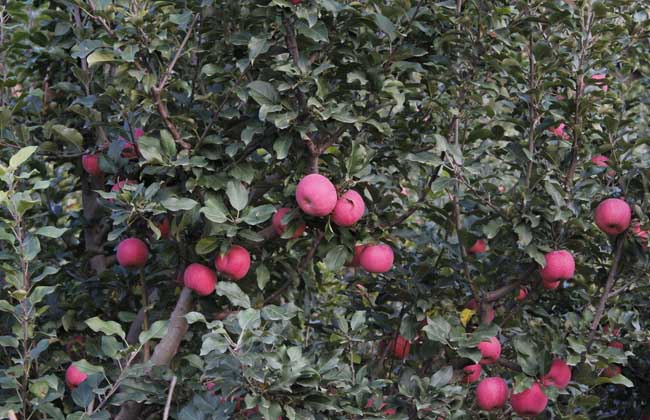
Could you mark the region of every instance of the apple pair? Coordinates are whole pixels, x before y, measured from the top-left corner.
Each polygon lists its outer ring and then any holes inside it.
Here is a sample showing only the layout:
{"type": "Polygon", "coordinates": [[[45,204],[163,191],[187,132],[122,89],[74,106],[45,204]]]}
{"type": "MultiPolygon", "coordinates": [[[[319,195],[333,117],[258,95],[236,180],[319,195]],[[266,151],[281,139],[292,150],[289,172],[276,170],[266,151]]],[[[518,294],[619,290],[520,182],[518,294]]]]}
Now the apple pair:
{"type": "MultiPolygon", "coordinates": [[[[508,386],[504,379],[500,377],[488,377],[480,382],[476,390],[476,400],[479,407],[483,410],[490,411],[504,406],[508,396],[508,386]]],[[[548,402],[548,398],[544,393],[540,385],[536,381],[532,386],[519,393],[511,394],[510,401],[513,409],[518,415],[526,417],[539,415],[546,407],[548,402]]]]}
{"type": "MultiPolygon", "coordinates": [[[[233,280],[239,280],[245,277],[250,268],[251,260],[249,252],[244,248],[235,244],[226,253],[215,256],[215,266],[217,270],[233,280]]],[[[197,263],[193,263],[186,268],[183,275],[183,281],[185,286],[193,290],[203,296],[211,294],[216,289],[217,275],[213,270],[203,264],[197,263]]]]}
{"type": "Polygon", "coordinates": [[[319,174],[311,174],[302,178],[298,184],[296,190],[296,199],[301,210],[308,215],[319,217],[323,217],[331,214],[331,218],[332,222],[339,226],[345,227],[349,227],[355,224],[363,216],[365,209],[365,204],[360,194],[353,190],[350,190],[338,197],[336,189],[329,179],[319,174]]]}

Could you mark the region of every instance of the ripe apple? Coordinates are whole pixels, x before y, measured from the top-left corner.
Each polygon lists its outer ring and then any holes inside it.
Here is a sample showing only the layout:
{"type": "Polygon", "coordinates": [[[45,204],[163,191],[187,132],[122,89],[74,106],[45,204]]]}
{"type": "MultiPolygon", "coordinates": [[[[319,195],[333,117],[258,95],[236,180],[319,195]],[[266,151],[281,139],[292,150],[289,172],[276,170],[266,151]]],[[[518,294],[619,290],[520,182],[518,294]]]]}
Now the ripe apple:
{"type": "Polygon", "coordinates": [[[361,261],[360,261],[362,253],[363,253],[367,246],[368,245],[362,244],[360,245],[355,245],[354,252],[354,256],[350,263],[349,264],[350,267],[358,267],[361,265],[361,261]]]}
{"type": "Polygon", "coordinates": [[[519,416],[528,417],[536,416],[544,411],[549,400],[538,383],[534,383],[531,387],[521,392],[511,396],[510,401],[513,409],[519,416]]]}
{"type": "Polygon", "coordinates": [[[606,368],[602,371],[600,376],[611,378],[617,376],[621,373],[622,369],[620,366],[615,365],[611,365],[606,368]]]}
{"type": "Polygon", "coordinates": [[[117,247],[117,260],[120,265],[125,268],[142,267],[146,264],[149,254],[148,246],[141,240],[137,238],[129,238],[120,242],[117,247]]]}
{"type": "Polygon", "coordinates": [[[482,371],[481,364],[471,364],[463,368],[464,376],[462,379],[462,383],[470,384],[475,382],[479,380],[482,371]]]}
{"type": "MultiPolygon", "coordinates": [[[[280,236],[282,236],[286,229],[288,225],[282,223],[282,220],[286,214],[292,210],[289,208],[284,207],[277,210],[272,219],[272,225],[276,233],[280,236]]],[[[296,229],[291,239],[295,239],[301,236],[305,230],[305,224],[301,223],[296,229]]]]}
{"type": "Polygon", "coordinates": [[[565,389],[571,379],[571,368],[567,365],[565,361],[561,359],[554,359],[548,372],[546,375],[542,376],[541,380],[544,386],[554,386],[560,389],[565,389]]]}
{"type": "Polygon", "coordinates": [[[575,262],[571,252],[563,250],[549,252],[545,256],[546,265],[540,270],[540,274],[546,288],[556,288],[561,280],[568,280],[573,277],[575,270],[575,262]],[[553,287],[546,287],[549,285],[553,287]]]}
{"type": "Polygon", "coordinates": [[[296,199],[302,211],[309,215],[322,217],[331,213],[335,208],[338,199],[336,189],[329,179],[319,174],[310,174],[301,179],[296,190],[296,199]]]}
{"type": "Polygon", "coordinates": [[[215,259],[215,266],[217,270],[234,280],[239,280],[245,277],[250,268],[251,260],[249,252],[241,246],[235,245],[230,248],[224,255],[217,255],[215,259]]]}
{"type": "Polygon", "coordinates": [[[196,263],[192,263],[185,270],[183,278],[185,287],[193,290],[200,295],[205,296],[211,294],[215,289],[217,281],[217,276],[210,268],[202,264],[196,263]]]}
{"type": "Polygon", "coordinates": [[[394,255],[391,247],[385,244],[379,244],[375,245],[367,245],[360,256],[360,265],[367,271],[373,273],[382,273],[391,269],[394,261],[394,255]]]}
{"type": "Polygon", "coordinates": [[[558,288],[560,286],[561,282],[562,281],[554,281],[556,282],[548,281],[544,281],[543,279],[542,283],[543,287],[548,290],[554,290],[558,288]]]}
{"type": "Polygon", "coordinates": [[[489,377],[482,380],[476,388],[476,400],[479,407],[483,410],[490,411],[494,409],[502,407],[506,402],[508,391],[508,387],[504,379],[500,377],[489,377]]]}
{"type": "MultiPolygon", "coordinates": [[[[617,337],[620,336],[620,330],[618,327],[614,327],[611,332],[612,335],[617,337]]],[[[611,325],[607,324],[603,327],[603,330],[604,334],[610,334],[610,326],[611,325]]]]}
{"type": "Polygon", "coordinates": [[[164,216],[156,226],[159,230],[160,232],[161,238],[165,239],[169,238],[170,234],[170,221],[168,217],[164,216]]]}
{"type": "Polygon", "coordinates": [[[72,389],[76,388],[80,384],[85,381],[88,377],[88,375],[77,368],[74,364],[70,364],[66,371],[65,376],[65,380],[68,386],[72,389]]]}
{"type": "Polygon", "coordinates": [[[487,250],[487,242],[483,239],[479,239],[468,249],[468,253],[472,254],[476,254],[483,253],[487,250]]]}
{"type": "Polygon", "coordinates": [[[618,341],[614,341],[608,344],[609,347],[618,349],[623,351],[624,349],[624,344],[618,341]]]}
{"type": "Polygon", "coordinates": [[[482,358],[479,363],[483,365],[487,365],[495,363],[499,359],[501,351],[501,345],[497,337],[492,337],[489,341],[485,341],[481,342],[477,346],[481,353],[482,358]]]}
{"type": "Polygon", "coordinates": [[[389,349],[395,358],[403,360],[407,358],[410,354],[411,342],[399,334],[395,339],[391,340],[389,345],[389,349]]]}
{"type": "Polygon", "coordinates": [[[354,225],[363,216],[365,209],[365,204],[360,194],[353,190],[349,190],[342,195],[338,200],[331,216],[333,222],[338,226],[347,227],[354,225]]]}
{"type": "Polygon", "coordinates": [[[82,157],[82,166],[85,171],[89,174],[93,176],[99,176],[103,173],[100,167],[100,153],[95,153],[93,154],[84,154],[82,157]]]}
{"type": "Polygon", "coordinates": [[[608,167],[608,162],[609,160],[607,156],[602,155],[598,155],[591,158],[591,162],[595,165],[601,167],[608,167]]]}
{"type": "Polygon", "coordinates": [[[630,206],[623,199],[610,198],[601,202],[597,207],[595,211],[595,222],[598,228],[609,235],[617,235],[623,232],[629,227],[632,215],[630,206]]]}
{"type": "Polygon", "coordinates": [[[291,0],[291,2],[293,5],[297,5],[301,4],[302,0],[291,0]]]}
{"type": "Polygon", "coordinates": [[[515,299],[518,301],[522,301],[523,300],[527,297],[528,293],[528,289],[524,287],[522,287],[521,289],[520,287],[518,294],[515,299]]]}
{"type": "Polygon", "coordinates": [[[119,193],[125,185],[133,185],[137,184],[137,182],[133,180],[120,180],[112,186],[111,191],[111,192],[115,192],[119,193]]]}
{"type": "Polygon", "coordinates": [[[641,245],[643,250],[646,250],[648,247],[648,240],[650,237],[650,231],[644,230],[641,229],[641,225],[638,221],[633,223],[632,224],[632,231],[634,235],[635,236],[640,239],[641,245]]]}

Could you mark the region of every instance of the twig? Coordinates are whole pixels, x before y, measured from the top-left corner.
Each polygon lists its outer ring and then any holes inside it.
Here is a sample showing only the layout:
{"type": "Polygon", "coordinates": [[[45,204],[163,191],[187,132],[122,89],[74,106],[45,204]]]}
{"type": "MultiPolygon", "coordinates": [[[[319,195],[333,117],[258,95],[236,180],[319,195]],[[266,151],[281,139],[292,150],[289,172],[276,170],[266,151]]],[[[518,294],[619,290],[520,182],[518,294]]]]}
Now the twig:
{"type": "Polygon", "coordinates": [[[516,372],[523,372],[522,368],[517,364],[504,359],[498,359],[498,364],[500,365],[516,372]]]}
{"type": "Polygon", "coordinates": [[[170,388],[169,390],[167,399],[164,410],[163,420],[167,420],[168,419],[171,405],[173,392],[176,385],[177,380],[177,376],[175,375],[174,375],[171,381],[170,388]]]}
{"type": "Polygon", "coordinates": [[[157,87],[160,90],[164,89],[171,74],[181,54],[187,43],[201,14],[197,13],[188,28],[187,32],[171,62],[170,62],[157,87]]]}

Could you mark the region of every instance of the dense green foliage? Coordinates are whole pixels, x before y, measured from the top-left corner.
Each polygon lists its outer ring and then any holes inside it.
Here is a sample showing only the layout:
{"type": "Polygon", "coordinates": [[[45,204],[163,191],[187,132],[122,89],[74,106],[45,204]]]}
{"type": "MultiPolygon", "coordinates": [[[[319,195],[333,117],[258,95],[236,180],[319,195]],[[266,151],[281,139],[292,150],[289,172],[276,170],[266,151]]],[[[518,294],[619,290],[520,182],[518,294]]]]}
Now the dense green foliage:
{"type": "Polygon", "coordinates": [[[288,1],[10,0],[0,3],[0,267],[0,416],[39,419],[173,418],[184,419],[518,418],[508,406],[488,414],[475,404],[475,384],[463,384],[463,367],[482,358],[476,344],[497,335],[502,345],[501,362],[483,366],[483,376],[502,376],[514,392],[521,392],[547,372],[553,358],[563,358],[573,369],[568,388],[544,387],[549,403],[541,418],[637,418],[650,413],[649,243],[650,177],[650,42],[650,3],[632,0],[426,1],[288,1]],[[278,207],[296,208],[296,184],[311,171],[327,176],[341,192],[352,188],[362,195],[367,209],[361,221],[348,229],[295,210],[281,238],[269,226],[278,207]],[[249,274],[237,282],[219,274],[216,292],[202,297],[181,286],[184,267],[197,262],[213,267],[215,257],[235,244],[247,247],[253,259],[249,274]],[[631,207],[635,224],[618,236],[607,236],[594,223],[594,208],[607,197],[623,198],[631,207]],[[568,249],[576,260],[575,276],[553,291],[542,287],[538,269],[548,251],[568,249]],[[355,244],[388,243],[396,254],[392,270],[377,275],[349,266],[355,244]],[[143,270],[122,268],[114,258],[118,242],[133,236],[146,241],[151,254],[143,270]],[[72,361],[89,378],[73,389],[65,384],[65,372],[72,361]],[[82,168],[82,155],[98,153],[101,172],[90,174],[82,168]],[[406,358],[395,357],[397,335],[413,343],[406,358]],[[477,239],[487,240],[487,252],[468,252],[477,239]],[[308,227],[302,236],[291,238],[303,220],[308,227]],[[604,154],[609,159],[602,167],[591,160],[604,154]],[[524,300],[514,300],[522,287],[529,293],[524,300]],[[602,376],[619,365],[622,374],[602,376]],[[464,309],[472,297],[476,310],[464,309]]]}

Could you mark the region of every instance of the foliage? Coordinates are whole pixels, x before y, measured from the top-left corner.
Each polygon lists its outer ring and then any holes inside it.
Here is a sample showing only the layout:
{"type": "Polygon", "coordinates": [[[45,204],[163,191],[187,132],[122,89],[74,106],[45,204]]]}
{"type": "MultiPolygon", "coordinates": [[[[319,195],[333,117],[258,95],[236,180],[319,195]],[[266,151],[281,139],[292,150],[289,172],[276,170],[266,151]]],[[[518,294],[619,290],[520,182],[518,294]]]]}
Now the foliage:
{"type": "Polygon", "coordinates": [[[0,253],[2,257],[0,415],[14,411],[22,418],[162,418],[169,397],[170,418],[224,419],[235,418],[490,418],[474,404],[474,385],[462,384],[462,368],[481,359],[477,344],[496,335],[502,343],[501,363],[483,366],[484,376],[503,376],[517,393],[546,373],[554,357],[571,364],[574,378],[566,390],[547,387],[546,418],[635,418],[648,412],[648,267],[647,238],[632,231],[609,238],[593,224],[593,209],[606,197],[622,197],[629,203],[642,231],[648,229],[649,6],[633,0],[440,1],[230,1],[6,1],[0,8],[0,112],[1,178],[0,253]],[[297,208],[294,197],[298,180],[311,171],[326,175],[341,192],[353,188],[363,196],[367,210],[361,221],[349,229],[296,211],[283,219],[290,224],[280,238],[269,225],[278,207],[297,208]],[[245,246],[254,258],[249,274],[237,283],[220,275],[215,293],[200,298],[176,282],[188,263],[208,264],[234,244],[245,246]],[[556,290],[543,289],[537,272],[546,252],[567,249],[576,257],[576,274],[556,290]],[[392,271],[374,275],[348,265],[356,244],[388,243],[397,255],[392,271]],[[145,239],[151,251],[147,265],[140,271],[115,265],[115,247],[127,236],[145,239]],[[70,361],[89,377],[73,391],[65,387],[64,376],[70,361]],[[398,334],[414,343],[406,360],[391,357],[391,342],[398,334]],[[92,175],[82,169],[82,155],[97,153],[102,174],[92,175]],[[487,239],[487,253],[468,253],[477,239],[487,239]],[[615,363],[623,372],[610,378],[600,374],[615,363]],[[606,168],[591,162],[597,154],[609,157],[606,168]],[[530,291],[523,301],[514,300],[521,286],[530,291]],[[616,340],[625,344],[623,352],[608,345],[616,340]],[[161,227],[164,219],[171,221],[169,237],[161,227]],[[304,220],[307,233],[292,238],[304,220]],[[477,307],[464,308],[473,297],[477,307]]]}

